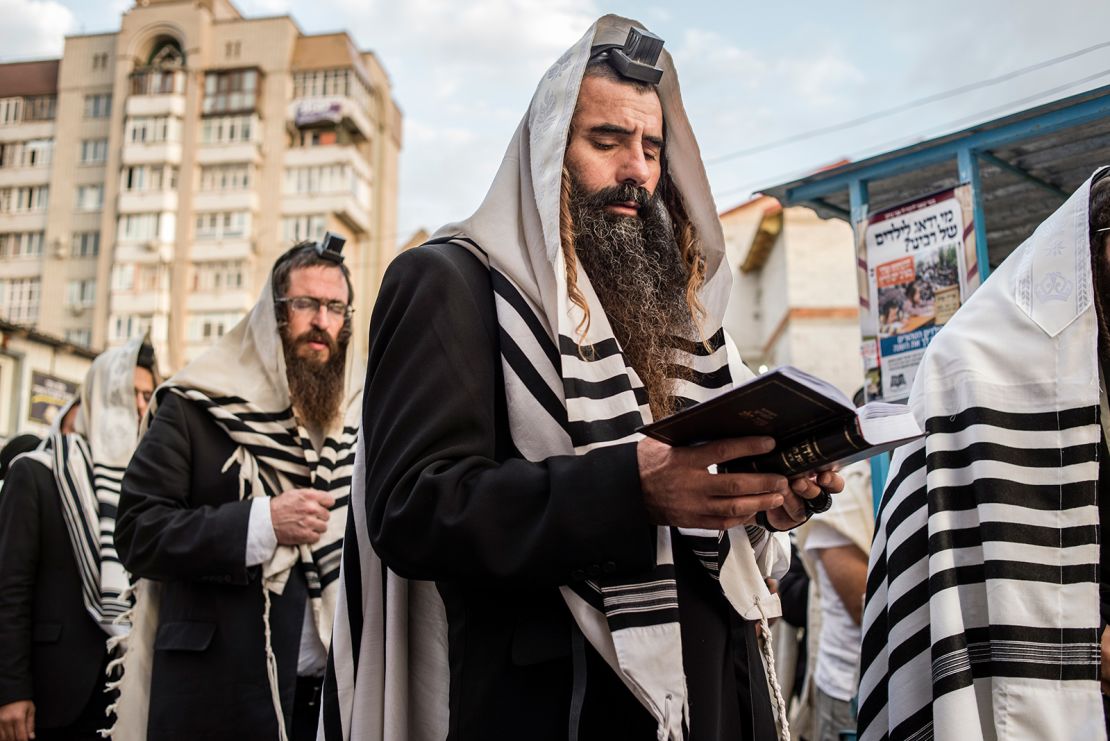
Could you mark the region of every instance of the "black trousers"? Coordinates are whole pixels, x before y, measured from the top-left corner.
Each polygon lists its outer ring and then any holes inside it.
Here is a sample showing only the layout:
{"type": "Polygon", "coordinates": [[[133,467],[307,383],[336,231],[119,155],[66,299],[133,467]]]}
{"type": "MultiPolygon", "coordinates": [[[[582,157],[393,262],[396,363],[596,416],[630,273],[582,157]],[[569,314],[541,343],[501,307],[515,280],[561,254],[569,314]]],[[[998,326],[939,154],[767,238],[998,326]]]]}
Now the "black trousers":
{"type": "Polygon", "coordinates": [[[320,711],[320,700],[323,677],[298,677],[294,702],[291,741],[315,741],[320,711]]]}

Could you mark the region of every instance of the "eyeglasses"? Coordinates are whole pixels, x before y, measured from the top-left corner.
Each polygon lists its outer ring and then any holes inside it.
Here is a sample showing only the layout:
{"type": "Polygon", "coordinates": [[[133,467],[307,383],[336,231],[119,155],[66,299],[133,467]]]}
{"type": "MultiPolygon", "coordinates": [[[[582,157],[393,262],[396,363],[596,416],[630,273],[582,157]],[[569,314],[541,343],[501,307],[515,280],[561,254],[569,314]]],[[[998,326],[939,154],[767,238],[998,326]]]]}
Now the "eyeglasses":
{"type": "Polygon", "coordinates": [[[297,296],[277,299],[277,303],[288,304],[292,311],[298,314],[310,316],[316,315],[322,306],[326,307],[329,317],[347,319],[353,314],[354,309],[346,303],[336,300],[328,301],[309,296],[297,296]]]}

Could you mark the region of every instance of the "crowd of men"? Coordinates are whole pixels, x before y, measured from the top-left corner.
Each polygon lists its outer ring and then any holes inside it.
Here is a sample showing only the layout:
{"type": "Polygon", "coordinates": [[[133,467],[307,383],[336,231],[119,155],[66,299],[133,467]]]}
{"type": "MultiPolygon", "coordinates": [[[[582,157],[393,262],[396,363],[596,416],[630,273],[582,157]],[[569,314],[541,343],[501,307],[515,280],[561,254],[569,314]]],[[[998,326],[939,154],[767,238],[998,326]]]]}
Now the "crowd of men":
{"type": "MultiPolygon", "coordinates": [[[[720,225],[669,53],[638,23],[606,15],[546,72],[479,210],[392,261],[375,302],[368,358],[348,354],[354,295],[339,236],[297,244],[280,256],[250,314],[203,355],[163,382],[149,343],[139,339],[99,355],[83,383],[71,422],[10,463],[0,495],[0,740],[99,738],[102,728],[118,739],[790,739],[787,703],[776,676],[768,626],[781,610],[766,581],[786,571],[786,533],[814,515],[812,501],[845,488],[836,471],[802,476],[714,472],[714,463],[770,451],[774,440],[742,437],[681,449],[641,436],[638,428],[751,377],[721,325],[731,281],[720,225]]],[[[911,399],[930,435],[896,460],[871,559],[866,612],[858,601],[869,538],[848,527],[808,525],[806,551],[825,590],[854,595],[825,620],[863,638],[861,729],[865,738],[1046,738],[1105,737],[1099,690],[1099,512],[1100,442],[1097,350],[1104,352],[1102,231],[1087,232],[1089,183],[1022,249],[1034,255],[1008,280],[1005,265],[939,336],[911,399]],[[1043,295],[1040,276],[1071,269],[1074,296],[1043,295]]],[[[828,729],[845,724],[852,660],[831,654],[817,697],[828,729]]],[[[1110,228],[1110,188],[1090,216],[1110,228]]]]}

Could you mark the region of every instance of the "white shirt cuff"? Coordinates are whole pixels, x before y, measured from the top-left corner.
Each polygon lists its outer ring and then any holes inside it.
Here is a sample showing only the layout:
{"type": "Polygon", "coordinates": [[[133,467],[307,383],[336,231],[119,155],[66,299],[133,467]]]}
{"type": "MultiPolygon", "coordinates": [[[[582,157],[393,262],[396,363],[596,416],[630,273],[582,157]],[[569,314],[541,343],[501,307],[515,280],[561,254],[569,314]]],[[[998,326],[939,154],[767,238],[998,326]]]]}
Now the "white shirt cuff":
{"type": "Polygon", "coordinates": [[[252,500],[248,527],[245,562],[247,567],[255,566],[266,562],[273,556],[278,544],[276,535],[272,523],[269,497],[257,497],[252,500]]]}

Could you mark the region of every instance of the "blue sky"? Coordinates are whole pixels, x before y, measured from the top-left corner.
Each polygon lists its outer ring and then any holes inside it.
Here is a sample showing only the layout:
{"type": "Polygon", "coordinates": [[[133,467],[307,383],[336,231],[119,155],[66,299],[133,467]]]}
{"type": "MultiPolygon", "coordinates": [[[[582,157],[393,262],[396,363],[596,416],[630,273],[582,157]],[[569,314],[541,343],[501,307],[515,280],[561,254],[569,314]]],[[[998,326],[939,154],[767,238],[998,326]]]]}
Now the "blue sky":
{"type": "MultiPolygon", "coordinates": [[[[877,2],[685,2],[552,0],[241,0],[235,3],[246,16],[290,13],[307,33],[347,29],[361,47],[378,53],[394,82],[394,94],[405,115],[398,242],[419,227],[432,228],[467,216],[479,203],[543,70],[600,15],[609,11],[637,18],[663,38],[674,56],[689,115],[700,143],[720,210],[742,201],[758,186],[778,183],[843,158],[856,159],[1110,82],[1110,3],[1105,0],[936,0],[930,3],[877,2]],[[855,126],[741,156],[728,156],[995,77],[1101,44],[1101,48],[1004,81],[855,126]]],[[[64,34],[113,30],[132,0],[0,0],[0,61],[58,55],[64,34]]]]}

